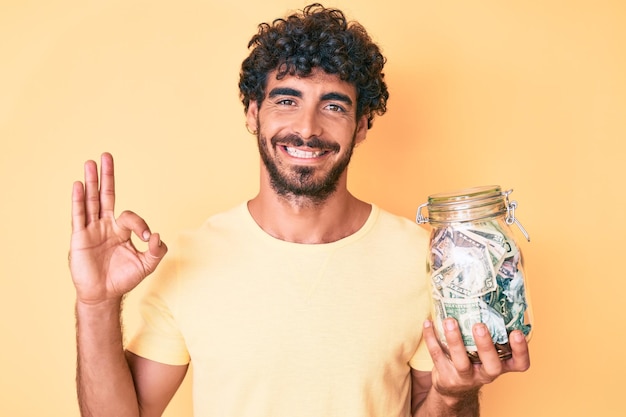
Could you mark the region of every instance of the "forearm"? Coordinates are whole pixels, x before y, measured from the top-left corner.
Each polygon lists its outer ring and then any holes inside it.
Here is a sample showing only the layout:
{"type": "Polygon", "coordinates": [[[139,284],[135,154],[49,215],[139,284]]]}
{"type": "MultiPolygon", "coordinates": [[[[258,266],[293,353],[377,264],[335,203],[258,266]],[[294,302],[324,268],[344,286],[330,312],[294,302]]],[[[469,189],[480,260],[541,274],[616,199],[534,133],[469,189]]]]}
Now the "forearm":
{"type": "Polygon", "coordinates": [[[479,404],[479,390],[472,391],[460,396],[445,396],[440,394],[432,387],[428,394],[413,413],[413,417],[477,417],[480,415],[479,404]]]}
{"type": "Polygon", "coordinates": [[[81,415],[90,417],[103,416],[140,416],[139,409],[132,376],[124,354],[121,324],[121,302],[97,305],[87,305],[77,302],[76,307],[77,331],[77,390],[81,415]]]}

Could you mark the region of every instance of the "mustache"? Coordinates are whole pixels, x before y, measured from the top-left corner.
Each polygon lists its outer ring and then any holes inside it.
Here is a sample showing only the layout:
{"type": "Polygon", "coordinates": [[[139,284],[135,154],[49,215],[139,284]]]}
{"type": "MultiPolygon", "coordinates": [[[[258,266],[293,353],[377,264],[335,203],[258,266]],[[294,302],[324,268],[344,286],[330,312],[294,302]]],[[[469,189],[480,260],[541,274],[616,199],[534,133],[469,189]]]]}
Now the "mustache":
{"type": "Polygon", "coordinates": [[[283,146],[300,147],[308,147],[318,149],[323,149],[336,152],[340,150],[339,144],[325,140],[319,137],[315,136],[305,140],[297,134],[291,134],[283,136],[275,136],[271,138],[271,144],[276,147],[279,143],[283,146]]]}

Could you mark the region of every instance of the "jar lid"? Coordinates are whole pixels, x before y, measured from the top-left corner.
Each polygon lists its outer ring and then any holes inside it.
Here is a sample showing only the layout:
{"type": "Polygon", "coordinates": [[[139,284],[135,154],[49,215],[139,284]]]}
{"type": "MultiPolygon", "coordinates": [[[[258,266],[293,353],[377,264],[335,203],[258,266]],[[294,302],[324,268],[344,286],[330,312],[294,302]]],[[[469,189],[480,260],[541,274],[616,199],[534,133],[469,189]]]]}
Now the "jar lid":
{"type": "Polygon", "coordinates": [[[505,214],[507,210],[505,199],[500,186],[494,185],[468,188],[450,192],[434,194],[429,196],[427,205],[430,222],[446,222],[471,221],[505,214]]]}

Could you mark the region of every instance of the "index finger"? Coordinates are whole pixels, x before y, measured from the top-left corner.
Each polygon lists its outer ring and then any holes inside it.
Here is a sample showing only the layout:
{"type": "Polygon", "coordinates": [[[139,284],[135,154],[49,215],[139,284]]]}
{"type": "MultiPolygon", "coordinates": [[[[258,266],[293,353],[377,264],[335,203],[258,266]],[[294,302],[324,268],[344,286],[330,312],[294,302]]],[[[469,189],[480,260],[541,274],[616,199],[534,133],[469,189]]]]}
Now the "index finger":
{"type": "Polygon", "coordinates": [[[114,167],[113,156],[109,153],[103,153],[101,156],[100,190],[100,212],[101,216],[104,215],[114,216],[115,194],[114,167]]]}
{"type": "Polygon", "coordinates": [[[73,183],[72,196],[72,230],[75,231],[81,230],[85,228],[86,215],[85,210],[85,194],[84,187],[82,183],[78,181],[73,183]]]}
{"type": "Polygon", "coordinates": [[[530,365],[530,358],[528,344],[522,332],[518,330],[516,330],[511,333],[509,338],[513,356],[505,362],[508,372],[523,372],[529,369],[530,365]]]}

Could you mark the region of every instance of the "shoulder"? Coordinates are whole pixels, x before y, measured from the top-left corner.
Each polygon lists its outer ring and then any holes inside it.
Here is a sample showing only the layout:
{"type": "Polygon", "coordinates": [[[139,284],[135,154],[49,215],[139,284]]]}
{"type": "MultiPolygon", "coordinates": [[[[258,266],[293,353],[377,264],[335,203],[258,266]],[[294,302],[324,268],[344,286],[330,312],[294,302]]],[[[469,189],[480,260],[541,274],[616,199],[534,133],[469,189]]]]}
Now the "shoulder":
{"type": "Polygon", "coordinates": [[[378,206],[372,205],[372,212],[366,225],[358,235],[353,239],[356,246],[359,246],[359,250],[367,251],[396,260],[405,258],[408,259],[420,259],[426,254],[430,238],[430,232],[421,226],[405,217],[400,216],[379,208],[378,206]]]}
{"type": "Polygon", "coordinates": [[[240,233],[245,233],[245,230],[251,228],[250,222],[251,220],[246,207],[246,202],[217,213],[210,216],[198,227],[194,229],[182,231],[179,235],[179,239],[182,243],[192,241],[197,239],[202,240],[212,237],[218,237],[222,238],[226,235],[230,235],[240,233]]]}
{"type": "Polygon", "coordinates": [[[379,233],[383,233],[387,235],[395,237],[397,239],[405,239],[426,242],[429,240],[430,232],[425,228],[417,224],[416,222],[404,217],[392,213],[373,205],[373,213],[376,217],[375,226],[378,230],[379,233]]]}
{"type": "Polygon", "coordinates": [[[237,245],[246,241],[246,236],[250,236],[253,221],[247,215],[246,204],[242,203],[223,211],[212,215],[205,220],[199,227],[180,231],[176,237],[175,242],[172,247],[176,260],[188,262],[193,259],[200,259],[205,257],[209,254],[217,254],[222,253],[222,249],[227,246],[237,245]]]}
{"type": "Polygon", "coordinates": [[[204,223],[195,231],[201,233],[208,229],[212,229],[226,227],[232,228],[245,222],[250,217],[247,208],[247,203],[244,202],[220,212],[212,215],[206,219],[204,223]]]}

